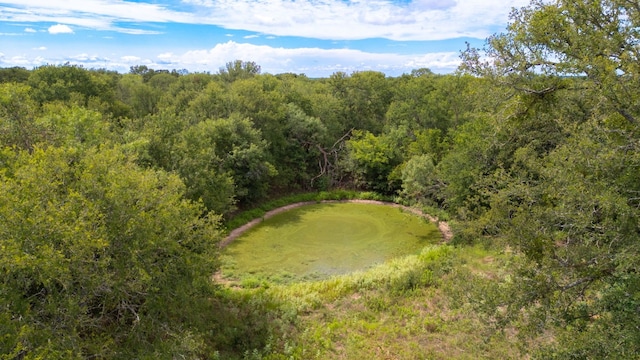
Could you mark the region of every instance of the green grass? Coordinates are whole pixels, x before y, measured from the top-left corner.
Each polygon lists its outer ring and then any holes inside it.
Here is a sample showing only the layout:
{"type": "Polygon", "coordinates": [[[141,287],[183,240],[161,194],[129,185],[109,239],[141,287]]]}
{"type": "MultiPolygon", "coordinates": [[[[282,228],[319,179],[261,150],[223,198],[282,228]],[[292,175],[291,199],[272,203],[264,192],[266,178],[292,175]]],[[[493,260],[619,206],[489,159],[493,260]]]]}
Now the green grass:
{"type": "MultiPolygon", "coordinates": [[[[253,308],[257,303],[266,310],[263,323],[250,318],[246,332],[255,340],[255,328],[264,331],[262,346],[254,347],[237,358],[250,359],[524,359],[529,357],[520,351],[526,347],[513,329],[498,332],[478,314],[467,298],[469,289],[478,280],[506,275],[503,270],[511,255],[497,252],[480,247],[455,248],[449,244],[426,246],[420,253],[397,258],[368,269],[323,280],[278,285],[263,283],[253,288],[226,290],[228,295],[250,299],[253,308]]],[[[244,321],[236,315],[235,320],[244,321]]]]}
{"type": "Polygon", "coordinates": [[[378,205],[350,203],[327,203],[303,206],[277,215],[264,221],[227,246],[222,253],[222,275],[228,278],[237,278],[244,287],[257,287],[263,278],[271,282],[280,283],[302,280],[321,279],[368,268],[391,259],[417,253],[426,246],[441,241],[441,235],[436,226],[424,219],[396,208],[378,205]]]}
{"type": "Polygon", "coordinates": [[[253,208],[238,213],[226,219],[224,225],[229,231],[239,227],[247,223],[256,218],[262,217],[266,212],[292,203],[313,201],[320,202],[324,200],[352,200],[356,199],[369,200],[392,201],[392,197],[386,197],[377,193],[371,192],[364,192],[345,190],[332,190],[319,192],[295,194],[283,197],[263,203],[253,208]]]}
{"type": "MultiPolygon", "coordinates": [[[[278,275],[264,276],[256,272],[243,277],[238,287],[219,286],[220,308],[215,312],[221,316],[219,328],[228,329],[212,338],[220,352],[214,359],[474,359],[528,359],[531,344],[520,338],[515,327],[497,331],[491,319],[478,312],[478,297],[472,294],[482,293],[489,297],[498,287],[487,285],[502,282],[509,278],[509,265],[515,258],[510,251],[497,251],[489,246],[450,245],[437,243],[353,272],[315,281],[301,281],[296,272],[282,272],[278,275]]],[[[289,226],[300,226],[306,213],[313,214],[312,207],[301,213],[288,213],[294,220],[272,218],[276,225],[266,225],[270,232],[281,226],[295,234],[289,226]]],[[[293,202],[335,199],[335,194],[319,196],[315,194],[313,199],[290,198],[263,208],[263,212],[293,202]]],[[[238,262],[227,256],[227,264],[237,271],[238,262]]],[[[532,342],[547,341],[550,334],[544,333],[532,342]]],[[[366,207],[384,208],[400,214],[399,209],[370,205],[366,207]]],[[[353,232],[368,233],[367,226],[361,229],[353,232]]]]}

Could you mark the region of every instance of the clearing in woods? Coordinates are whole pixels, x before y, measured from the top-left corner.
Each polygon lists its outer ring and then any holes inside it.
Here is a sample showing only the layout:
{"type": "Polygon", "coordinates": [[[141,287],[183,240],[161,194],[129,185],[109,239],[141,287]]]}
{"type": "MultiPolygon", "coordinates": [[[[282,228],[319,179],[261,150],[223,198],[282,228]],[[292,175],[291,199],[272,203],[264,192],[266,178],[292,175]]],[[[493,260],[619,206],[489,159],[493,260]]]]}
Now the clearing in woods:
{"type": "Polygon", "coordinates": [[[311,279],[320,279],[364,269],[396,257],[419,253],[425,246],[441,242],[447,236],[433,223],[433,219],[416,216],[397,206],[376,206],[368,202],[328,202],[289,206],[266,215],[264,220],[250,225],[239,231],[232,232],[228,238],[222,253],[221,275],[228,279],[241,280],[249,277],[267,279],[277,282],[311,279]]]}

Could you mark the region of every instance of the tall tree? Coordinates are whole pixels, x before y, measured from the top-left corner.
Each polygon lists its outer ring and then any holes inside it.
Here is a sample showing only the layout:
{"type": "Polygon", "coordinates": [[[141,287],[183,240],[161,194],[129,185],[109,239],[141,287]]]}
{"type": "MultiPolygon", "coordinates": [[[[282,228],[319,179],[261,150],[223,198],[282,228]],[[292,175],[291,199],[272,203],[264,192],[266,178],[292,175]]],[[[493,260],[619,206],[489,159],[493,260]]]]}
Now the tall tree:
{"type": "Polygon", "coordinates": [[[507,87],[517,96],[521,119],[539,118],[545,125],[570,131],[565,140],[542,143],[536,140],[545,135],[535,135],[533,124],[512,124],[512,135],[520,134],[518,149],[510,150],[510,161],[491,174],[492,186],[485,193],[491,209],[482,218],[483,228],[501,236],[523,256],[512,283],[507,314],[524,318],[535,328],[546,323],[561,325],[560,342],[541,351],[539,355],[545,358],[635,358],[640,357],[638,309],[640,303],[639,248],[640,229],[637,199],[638,185],[628,179],[637,177],[639,141],[638,127],[640,83],[639,48],[640,8],[636,2],[621,0],[557,0],[552,2],[534,1],[530,6],[513,12],[507,32],[491,37],[487,43],[487,62],[478,49],[469,49],[464,55],[464,68],[476,74],[486,76],[507,87]]]}
{"type": "Polygon", "coordinates": [[[585,1],[567,0],[557,0],[550,2],[536,0],[528,7],[513,11],[508,32],[490,37],[485,50],[487,57],[494,60],[490,62],[484,61],[477,49],[469,49],[463,54],[464,68],[478,74],[491,76],[519,91],[541,97],[568,86],[563,78],[567,76],[583,76],[589,81],[579,86],[589,91],[596,92],[605,100],[597,104],[598,110],[604,112],[617,112],[633,124],[637,124],[640,108],[638,98],[640,83],[640,50],[637,46],[640,36],[640,9],[634,1],[620,0],[589,0],[585,1]]]}
{"type": "Polygon", "coordinates": [[[31,98],[31,88],[27,85],[12,83],[0,84],[0,146],[13,146],[27,150],[31,150],[35,144],[43,139],[45,135],[45,131],[36,121],[37,115],[40,111],[38,104],[31,98]]]}
{"type": "Polygon", "coordinates": [[[411,129],[430,128],[441,129],[444,133],[450,128],[463,123],[467,120],[475,104],[470,98],[470,91],[480,82],[467,75],[434,75],[427,72],[419,76],[411,77],[404,76],[396,80],[394,88],[394,96],[386,115],[386,127],[404,125],[411,129]]]}
{"type": "Polygon", "coordinates": [[[89,71],[79,66],[65,64],[60,66],[48,65],[42,66],[37,68],[32,71],[29,77],[28,83],[33,89],[33,98],[37,101],[41,103],[53,101],[61,101],[78,100],[81,105],[87,105],[90,98],[99,95],[99,90],[89,71]]]}
{"type": "Polygon", "coordinates": [[[152,357],[158,349],[184,355],[194,355],[201,351],[197,346],[185,347],[177,337],[190,336],[188,321],[178,325],[175,319],[185,320],[191,316],[182,303],[197,297],[206,302],[210,294],[205,290],[215,267],[215,248],[218,237],[215,217],[202,216],[202,207],[183,199],[185,187],[177,176],[161,171],[141,169],[117,148],[104,145],[83,152],[73,148],[36,148],[31,152],[3,149],[0,153],[0,248],[0,329],[0,353],[3,358],[125,358],[152,357]]]}
{"type": "Polygon", "coordinates": [[[383,73],[371,71],[364,71],[362,72],[356,72],[351,75],[346,83],[346,92],[342,99],[346,112],[346,116],[347,128],[354,128],[369,131],[375,134],[379,134],[383,128],[384,124],[385,115],[392,99],[391,86],[390,82],[383,73]]]}
{"type": "Polygon", "coordinates": [[[355,130],[352,137],[347,143],[347,147],[349,152],[348,159],[348,168],[353,174],[356,184],[362,188],[388,194],[395,192],[397,188],[390,177],[393,171],[401,162],[401,158],[400,149],[392,136],[386,135],[375,136],[374,134],[360,130],[355,130]]]}
{"type": "Polygon", "coordinates": [[[27,82],[30,72],[26,69],[22,67],[12,67],[8,68],[0,68],[0,83],[10,82],[14,82],[21,83],[27,82]]]}
{"type": "Polygon", "coordinates": [[[236,115],[223,119],[211,119],[198,123],[182,132],[172,151],[176,154],[176,169],[183,177],[188,187],[188,193],[195,201],[200,197],[208,208],[224,215],[234,209],[232,207],[236,199],[243,202],[259,200],[266,195],[270,177],[277,173],[274,166],[268,161],[267,143],[262,139],[261,134],[248,119],[236,115]]]}
{"type": "Polygon", "coordinates": [[[317,118],[309,116],[295,104],[291,103],[287,105],[286,123],[284,129],[286,140],[286,147],[281,149],[277,155],[279,160],[278,165],[282,185],[292,188],[308,189],[317,180],[324,175],[323,170],[323,161],[326,154],[324,147],[327,140],[327,130],[323,123],[317,118]]]}
{"type": "Polygon", "coordinates": [[[240,79],[245,79],[260,74],[262,68],[256,62],[250,61],[236,60],[232,62],[227,62],[224,67],[220,69],[218,73],[220,77],[226,82],[230,83],[240,79]]]}

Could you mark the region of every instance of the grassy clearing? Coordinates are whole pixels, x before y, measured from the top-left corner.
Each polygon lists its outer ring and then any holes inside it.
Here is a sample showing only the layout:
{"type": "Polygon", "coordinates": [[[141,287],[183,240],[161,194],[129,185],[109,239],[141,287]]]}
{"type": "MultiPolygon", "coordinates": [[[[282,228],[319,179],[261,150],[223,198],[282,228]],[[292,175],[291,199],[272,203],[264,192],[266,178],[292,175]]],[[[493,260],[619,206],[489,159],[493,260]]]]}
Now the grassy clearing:
{"type": "MultiPolygon", "coordinates": [[[[515,259],[509,251],[496,251],[484,246],[432,244],[413,254],[397,257],[367,269],[322,280],[287,283],[287,280],[301,280],[293,274],[283,275],[286,279],[249,277],[241,281],[240,286],[219,286],[219,295],[216,299],[222,333],[214,335],[212,342],[221,350],[211,357],[222,359],[494,359],[527,359],[530,345],[519,338],[515,329],[496,331],[495,324],[478,314],[477,292],[496,291],[494,285],[509,277],[508,266],[515,259]]],[[[249,215],[244,214],[236,223],[241,225],[269,210],[294,202],[360,198],[376,200],[389,200],[361,194],[345,192],[313,194],[293,197],[272,203],[249,215]]]]}
{"type": "Polygon", "coordinates": [[[427,220],[397,208],[377,205],[348,203],[330,203],[309,205],[284,212],[266,220],[225,247],[222,254],[222,273],[225,278],[231,278],[241,282],[245,286],[257,286],[263,279],[275,283],[279,283],[303,280],[316,280],[339,274],[344,274],[373,266],[393,258],[417,253],[426,245],[441,242],[442,236],[436,226],[427,220]]]}
{"type": "Polygon", "coordinates": [[[258,303],[269,304],[271,327],[261,346],[248,350],[239,358],[250,359],[513,359],[527,358],[520,350],[521,344],[514,331],[495,332],[492,326],[475,313],[465,293],[476,279],[499,278],[505,276],[504,267],[509,261],[511,254],[499,253],[479,247],[455,248],[449,245],[430,245],[419,254],[397,258],[367,270],[319,281],[294,283],[287,285],[275,285],[265,281],[251,289],[226,290],[234,296],[245,296],[258,303]]]}
{"type": "Polygon", "coordinates": [[[254,219],[259,218],[269,211],[292,203],[313,201],[318,202],[326,200],[356,200],[354,199],[365,200],[392,201],[392,199],[373,192],[364,192],[344,190],[328,191],[309,193],[296,194],[279,198],[259,205],[256,207],[236,214],[225,221],[224,225],[227,230],[232,230],[241,226],[249,222],[254,219]]]}

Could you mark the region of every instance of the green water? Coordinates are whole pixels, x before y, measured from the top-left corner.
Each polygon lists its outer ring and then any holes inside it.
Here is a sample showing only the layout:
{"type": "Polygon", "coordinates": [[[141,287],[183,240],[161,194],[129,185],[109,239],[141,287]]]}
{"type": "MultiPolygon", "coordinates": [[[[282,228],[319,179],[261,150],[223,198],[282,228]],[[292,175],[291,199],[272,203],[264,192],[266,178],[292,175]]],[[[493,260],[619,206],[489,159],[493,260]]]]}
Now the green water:
{"type": "Polygon", "coordinates": [[[279,281],[326,278],[332,275],[343,274],[367,268],[395,257],[419,253],[424,246],[441,241],[441,235],[435,225],[420,217],[389,206],[352,203],[337,203],[335,204],[317,204],[300,207],[277,215],[264,221],[235,240],[222,251],[222,276],[236,279],[263,278],[279,281]]]}

